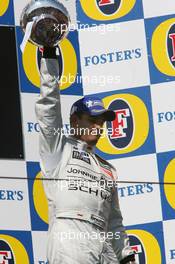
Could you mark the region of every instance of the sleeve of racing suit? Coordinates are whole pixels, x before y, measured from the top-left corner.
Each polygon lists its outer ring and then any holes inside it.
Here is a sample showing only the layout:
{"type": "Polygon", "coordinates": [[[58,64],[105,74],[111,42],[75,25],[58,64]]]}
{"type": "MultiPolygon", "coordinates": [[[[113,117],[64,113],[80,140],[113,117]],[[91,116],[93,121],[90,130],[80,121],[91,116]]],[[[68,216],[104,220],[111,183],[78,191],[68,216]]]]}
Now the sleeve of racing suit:
{"type": "Polygon", "coordinates": [[[40,90],[40,95],[37,100],[35,108],[37,119],[39,123],[40,130],[39,141],[39,149],[41,161],[40,163],[44,172],[50,171],[54,169],[58,163],[60,157],[59,152],[61,151],[62,127],[62,121],[60,99],[60,95],[58,87],[59,71],[58,58],[47,58],[41,58],[40,77],[40,81],[41,85],[40,90]]]}
{"type": "Polygon", "coordinates": [[[117,257],[121,264],[127,263],[134,260],[134,252],[130,246],[129,241],[129,239],[125,231],[125,229],[123,225],[123,219],[120,208],[119,204],[118,193],[117,189],[115,188],[113,192],[112,199],[112,205],[110,214],[109,218],[108,227],[108,232],[112,232],[113,234],[112,245],[115,253],[117,257]]]}

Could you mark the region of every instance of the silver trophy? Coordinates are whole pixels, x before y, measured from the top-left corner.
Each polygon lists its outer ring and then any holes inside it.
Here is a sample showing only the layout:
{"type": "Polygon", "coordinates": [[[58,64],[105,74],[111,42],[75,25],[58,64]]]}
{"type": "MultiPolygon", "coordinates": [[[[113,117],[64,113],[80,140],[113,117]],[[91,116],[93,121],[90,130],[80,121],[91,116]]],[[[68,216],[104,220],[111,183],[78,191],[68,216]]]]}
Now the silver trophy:
{"type": "Polygon", "coordinates": [[[26,33],[26,29],[29,22],[31,26],[31,33],[30,31],[29,41],[38,46],[41,47],[45,46],[50,47],[54,47],[68,34],[69,30],[70,22],[70,18],[69,14],[67,10],[62,3],[56,0],[32,0],[23,10],[21,15],[20,24],[24,32],[26,33]]]}

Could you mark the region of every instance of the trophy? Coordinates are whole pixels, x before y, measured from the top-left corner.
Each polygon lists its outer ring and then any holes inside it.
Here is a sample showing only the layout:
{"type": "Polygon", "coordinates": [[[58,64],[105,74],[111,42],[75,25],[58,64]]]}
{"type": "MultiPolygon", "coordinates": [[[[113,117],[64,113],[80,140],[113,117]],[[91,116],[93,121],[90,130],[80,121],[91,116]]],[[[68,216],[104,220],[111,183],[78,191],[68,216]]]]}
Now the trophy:
{"type": "Polygon", "coordinates": [[[36,45],[40,47],[44,47],[45,46],[49,47],[53,47],[57,45],[63,38],[65,38],[69,31],[70,22],[70,18],[69,14],[67,10],[62,3],[56,0],[32,0],[23,10],[20,20],[20,24],[25,34],[23,42],[27,42],[27,40],[36,45]]]}

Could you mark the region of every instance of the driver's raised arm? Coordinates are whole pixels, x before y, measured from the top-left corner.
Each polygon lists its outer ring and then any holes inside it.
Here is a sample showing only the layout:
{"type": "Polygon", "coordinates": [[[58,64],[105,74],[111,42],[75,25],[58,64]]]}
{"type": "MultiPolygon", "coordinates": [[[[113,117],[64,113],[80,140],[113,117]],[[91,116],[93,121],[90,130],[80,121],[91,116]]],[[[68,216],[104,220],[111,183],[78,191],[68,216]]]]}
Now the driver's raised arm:
{"type": "Polygon", "coordinates": [[[54,169],[58,163],[60,155],[59,156],[59,151],[61,151],[62,139],[62,120],[60,100],[60,93],[58,87],[59,73],[59,69],[58,58],[56,55],[56,48],[44,48],[43,57],[41,60],[40,75],[40,80],[41,84],[40,95],[37,100],[35,109],[37,118],[39,123],[40,130],[39,143],[39,149],[41,160],[42,169],[46,172],[46,171],[54,169]]]}

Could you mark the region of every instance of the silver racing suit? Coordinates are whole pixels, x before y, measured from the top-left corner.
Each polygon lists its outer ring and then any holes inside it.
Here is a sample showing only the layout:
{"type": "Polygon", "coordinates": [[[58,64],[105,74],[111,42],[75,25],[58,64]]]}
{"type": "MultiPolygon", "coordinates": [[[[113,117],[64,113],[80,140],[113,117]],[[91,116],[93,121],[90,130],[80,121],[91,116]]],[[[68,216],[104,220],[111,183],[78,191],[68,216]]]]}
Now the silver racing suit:
{"type": "MultiPolygon", "coordinates": [[[[40,128],[40,155],[41,159],[40,164],[44,179],[43,183],[49,206],[49,224],[47,254],[49,264],[67,263],[76,264],[112,263],[119,264],[125,258],[133,254],[133,252],[129,245],[128,238],[122,223],[122,215],[119,207],[117,190],[113,184],[116,180],[116,172],[114,167],[91,151],[89,151],[86,143],[64,134],[62,130],[62,121],[60,101],[60,96],[58,88],[59,65],[56,59],[48,59],[42,58],[40,71],[41,79],[41,90],[40,95],[36,103],[36,113],[40,128]]],[[[63,108],[67,106],[62,105],[63,108]]]]}

